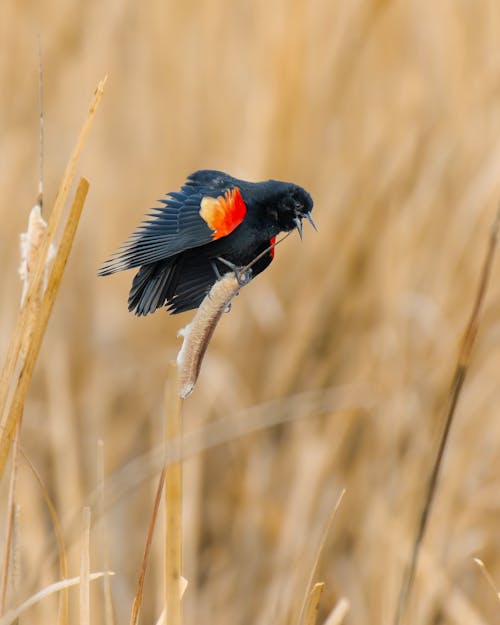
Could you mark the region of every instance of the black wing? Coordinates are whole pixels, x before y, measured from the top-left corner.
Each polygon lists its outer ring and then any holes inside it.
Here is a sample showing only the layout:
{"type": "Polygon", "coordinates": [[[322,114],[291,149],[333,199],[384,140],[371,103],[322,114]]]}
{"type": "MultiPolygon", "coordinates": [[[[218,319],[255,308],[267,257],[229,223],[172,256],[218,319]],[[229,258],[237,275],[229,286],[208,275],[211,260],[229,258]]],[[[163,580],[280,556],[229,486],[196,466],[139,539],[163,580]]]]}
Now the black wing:
{"type": "Polygon", "coordinates": [[[207,243],[212,240],[213,232],[199,214],[201,201],[204,195],[203,189],[185,185],[180,192],[171,193],[166,199],[159,200],[164,206],[152,210],[148,217],[129,238],[123,246],[106,261],[99,271],[99,275],[108,275],[123,270],[151,263],[168,258],[184,250],[207,243]]]}
{"type": "MultiPolygon", "coordinates": [[[[138,316],[145,315],[153,312],[158,308],[166,306],[171,314],[178,314],[198,307],[217,279],[221,275],[228,271],[227,266],[207,254],[205,250],[201,249],[180,254],[170,258],[143,266],[135,276],[129,296],[128,305],[130,311],[134,311],[138,316]]],[[[252,275],[255,276],[264,270],[272,261],[273,256],[270,251],[252,266],[252,275]]]]}
{"type": "Polygon", "coordinates": [[[199,185],[193,178],[195,173],[179,192],[170,193],[166,199],[160,200],[163,206],[153,209],[147,218],[128,239],[126,243],[105,262],[99,271],[99,275],[108,275],[119,271],[150,264],[173,257],[181,252],[203,245],[228,234],[242,222],[246,213],[246,208],[238,188],[231,184],[224,188],[213,185],[199,185]]]}

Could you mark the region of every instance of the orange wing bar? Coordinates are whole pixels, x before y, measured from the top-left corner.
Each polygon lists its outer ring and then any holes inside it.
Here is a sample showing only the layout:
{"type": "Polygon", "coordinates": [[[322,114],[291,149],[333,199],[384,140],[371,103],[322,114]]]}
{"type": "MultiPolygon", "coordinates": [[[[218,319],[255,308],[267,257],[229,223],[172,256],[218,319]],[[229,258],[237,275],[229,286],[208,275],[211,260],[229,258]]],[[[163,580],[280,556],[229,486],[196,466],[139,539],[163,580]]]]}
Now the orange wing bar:
{"type": "Polygon", "coordinates": [[[225,236],[232,232],[243,220],[247,212],[247,208],[245,203],[238,188],[235,187],[228,190],[222,195],[215,198],[206,196],[202,199],[199,214],[207,224],[214,232],[213,239],[217,239],[225,236]]]}

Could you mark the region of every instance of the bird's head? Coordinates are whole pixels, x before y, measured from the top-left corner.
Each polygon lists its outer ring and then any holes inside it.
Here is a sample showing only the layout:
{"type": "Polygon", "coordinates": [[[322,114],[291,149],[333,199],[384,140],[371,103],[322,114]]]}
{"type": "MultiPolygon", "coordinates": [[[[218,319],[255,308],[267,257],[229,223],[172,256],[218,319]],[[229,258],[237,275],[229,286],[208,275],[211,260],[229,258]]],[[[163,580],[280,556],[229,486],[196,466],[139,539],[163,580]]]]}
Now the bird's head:
{"type": "Polygon", "coordinates": [[[281,230],[287,232],[297,228],[300,236],[302,239],[302,219],[306,218],[316,230],[316,227],[311,215],[313,204],[311,196],[302,187],[292,184],[288,184],[286,189],[281,193],[277,203],[277,221],[281,230]]]}

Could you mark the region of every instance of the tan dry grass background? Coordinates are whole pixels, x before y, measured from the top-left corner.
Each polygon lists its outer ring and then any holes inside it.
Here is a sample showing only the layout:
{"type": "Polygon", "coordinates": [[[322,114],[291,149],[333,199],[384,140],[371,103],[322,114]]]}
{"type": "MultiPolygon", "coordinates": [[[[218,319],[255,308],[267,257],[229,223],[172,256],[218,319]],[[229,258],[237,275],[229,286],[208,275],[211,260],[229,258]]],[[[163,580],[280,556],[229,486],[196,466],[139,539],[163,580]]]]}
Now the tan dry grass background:
{"type": "MultiPolygon", "coordinates": [[[[458,341],[469,312],[491,222],[500,196],[500,7],[496,1],[391,1],[159,2],[3,1],[0,5],[0,264],[1,268],[0,355],[5,353],[22,292],[17,274],[19,237],[36,196],[38,140],[36,33],[40,33],[44,57],[46,206],[50,205],[97,80],[110,74],[106,92],[79,169],[91,181],[90,193],[26,406],[21,444],[44,478],[66,530],[71,576],[78,575],[82,508],[97,483],[98,438],[105,442],[110,562],[117,623],[128,622],[158,471],[147,457],[113,482],[114,473],[161,442],[161,408],[166,364],[180,345],[175,333],[191,316],[136,319],[125,311],[130,275],[97,280],[96,269],[164,192],[177,188],[187,174],[201,167],[221,168],[248,179],[283,178],[304,185],[314,197],[318,234],[307,228],[304,243],[292,236],[277,251],[274,266],[242,292],[216,332],[195,391],[185,404],[184,427],[187,438],[221,418],[224,443],[208,450],[210,433],[200,435],[185,466],[185,623],[295,624],[321,533],[343,487],[347,490],[321,558],[318,578],[326,582],[320,610],[320,624],[341,596],[350,600],[346,624],[390,624],[451,377],[458,341]],[[279,421],[286,423],[239,436],[239,428],[279,421]]],[[[479,556],[500,586],[500,385],[500,268],[497,260],[472,363],[452,433],[407,623],[476,625],[497,622],[500,606],[471,557],[479,556]]],[[[38,483],[20,459],[17,546],[9,602],[13,605],[57,578],[53,531],[38,483]]],[[[162,534],[157,535],[141,621],[151,624],[162,609],[162,534]]],[[[21,623],[55,623],[57,602],[50,598],[25,616],[21,623]]],[[[91,589],[92,624],[104,623],[101,586],[96,581],[91,589]]],[[[104,568],[97,524],[92,531],[91,571],[104,568]]],[[[73,623],[78,619],[78,590],[70,590],[73,623]]],[[[5,478],[0,488],[2,512],[8,491],[5,478]]]]}

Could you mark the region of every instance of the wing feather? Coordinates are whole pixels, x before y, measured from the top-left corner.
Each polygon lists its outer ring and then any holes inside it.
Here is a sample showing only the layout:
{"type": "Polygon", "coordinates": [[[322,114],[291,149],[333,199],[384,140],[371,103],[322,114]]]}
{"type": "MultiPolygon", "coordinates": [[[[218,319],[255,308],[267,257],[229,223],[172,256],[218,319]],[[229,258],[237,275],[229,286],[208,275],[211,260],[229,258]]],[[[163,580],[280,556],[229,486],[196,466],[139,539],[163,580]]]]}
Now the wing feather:
{"type": "MultiPolygon", "coordinates": [[[[199,256],[195,253],[188,253],[165,260],[142,266],[134,278],[128,301],[129,310],[134,312],[139,316],[148,314],[163,306],[167,306],[170,313],[177,314],[198,307],[216,280],[216,275],[210,260],[204,255],[199,256]]],[[[224,271],[222,267],[218,269],[224,271]]]]}
{"type": "Polygon", "coordinates": [[[170,258],[182,252],[207,244],[215,239],[228,234],[242,222],[246,213],[246,208],[238,188],[232,186],[223,191],[217,189],[212,186],[200,186],[189,182],[178,191],[170,193],[165,199],[160,200],[162,206],[153,208],[146,218],[119,249],[105,262],[99,271],[99,275],[107,275],[120,271],[153,263],[170,258]],[[210,197],[210,203],[214,205],[218,217],[212,221],[210,213],[208,221],[200,212],[203,200],[210,197]],[[216,225],[224,221],[224,214],[228,215],[223,227],[218,234],[216,225]]]}

